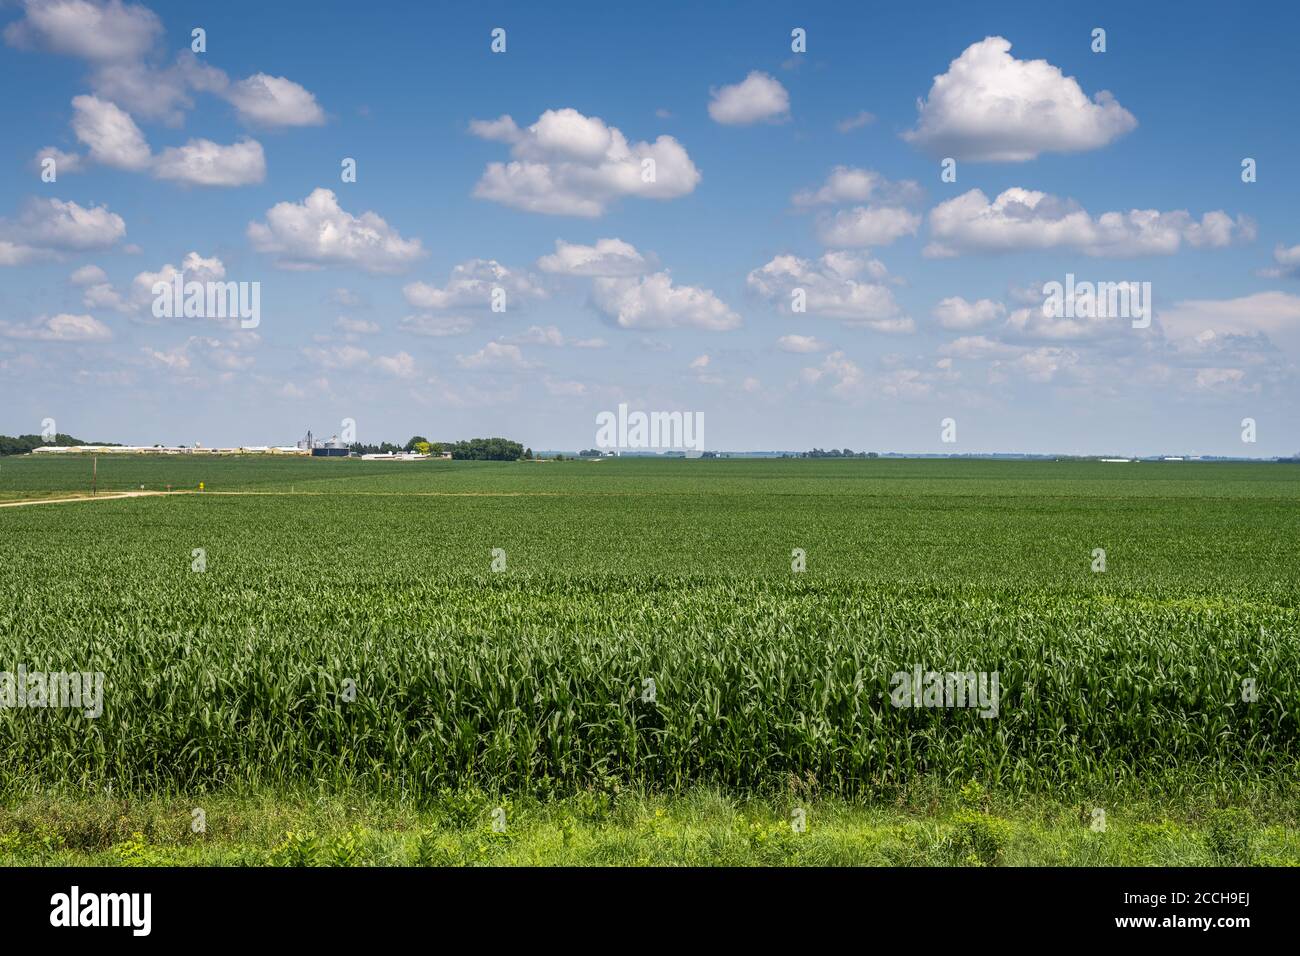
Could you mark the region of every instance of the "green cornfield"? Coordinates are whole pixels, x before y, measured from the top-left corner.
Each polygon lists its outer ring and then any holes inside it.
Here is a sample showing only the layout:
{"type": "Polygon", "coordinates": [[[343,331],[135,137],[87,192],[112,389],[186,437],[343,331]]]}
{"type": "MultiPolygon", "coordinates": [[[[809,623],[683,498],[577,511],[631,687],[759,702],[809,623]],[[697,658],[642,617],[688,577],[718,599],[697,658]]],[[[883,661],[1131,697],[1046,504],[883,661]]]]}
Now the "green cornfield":
{"type": "MultiPolygon", "coordinates": [[[[795,776],[842,796],[884,795],[922,779],[1016,793],[1066,793],[1103,783],[1200,792],[1282,784],[1300,772],[1300,466],[1289,464],[774,460],[428,463],[100,456],[98,490],[174,490],[166,495],[0,509],[0,670],[104,672],[103,715],[93,719],[71,709],[0,708],[0,782],[9,796],[55,789],[149,795],[307,786],[420,796],[468,786],[500,791],[572,790],[610,779],[666,793],[701,784],[747,793],[774,792],[795,776]],[[894,706],[890,675],[914,670],[997,673],[1001,695],[995,718],[971,708],[894,706]]],[[[0,468],[0,501],[89,491],[89,458],[6,460],[0,468]]]]}

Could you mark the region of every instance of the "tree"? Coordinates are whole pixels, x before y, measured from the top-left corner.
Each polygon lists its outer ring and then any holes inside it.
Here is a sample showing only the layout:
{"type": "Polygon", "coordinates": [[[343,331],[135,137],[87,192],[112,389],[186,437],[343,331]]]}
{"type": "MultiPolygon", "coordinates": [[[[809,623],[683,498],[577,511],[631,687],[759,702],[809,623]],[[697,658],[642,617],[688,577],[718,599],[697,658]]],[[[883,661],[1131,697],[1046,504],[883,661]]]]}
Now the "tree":
{"type": "Polygon", "coordinates": [[[471,440],[456,442],[452,447],[452,458],[459,460],[487,460],[510,461],[518,460],[523,457],[524,448],[520,443],[501,438],[476,438],[471,440]]]}
{"type": "Polygon", "coordinates": [[[37,447],[47,444],[67,447],[91,444],[118,447],[116,443],[106,442],[88,442],[63,433],[58,433],[48,441],[40,435],[32,434],[22,435],[15,437],[0,435],[0,456],[27,454],[37,447]]]}
{"type": "Polygon", "coordinates": [[[525,451],[524,456],[526,459],[531,460],[534,458],[533,450],[529,446],[525,451]]]}
{"type": "Polygon", "coordinates": [[[403,450],[410,453],[418,443],[428,443],[428,440],[422,436],[416,435],[409,439],[403,450]]]}
{"type": "Polygon", "coordinates": [[[431,446],[429,442],[425,441],[419,441],[414,443],[413,449],[419,454],[428,455],[431,453],[431,446]]]}

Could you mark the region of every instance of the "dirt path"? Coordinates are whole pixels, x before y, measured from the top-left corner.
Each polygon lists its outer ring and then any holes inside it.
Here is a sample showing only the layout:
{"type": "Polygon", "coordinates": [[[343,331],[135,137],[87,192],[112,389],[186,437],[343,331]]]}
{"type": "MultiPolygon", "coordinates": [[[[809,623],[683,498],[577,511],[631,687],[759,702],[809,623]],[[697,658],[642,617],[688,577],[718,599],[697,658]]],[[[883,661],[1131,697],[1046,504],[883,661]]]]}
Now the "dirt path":
{"type": "MultiPolygon", "coordinates": [[[[381,497],[566,497],[566,492],[477,492],[473,491],[457,492],[439,492],[405,491],[398,492],[314,491],[299,492],[285,491],[213,491],[200,492],[190,489],[169,491],[143,491],[107,492],[94,496],[88,494],[74,497],[27,499],[0,501],[0,508],[63,503],[97,501],[154,496],[188,495],[231,496],[250,496],[323,497],[332,495],[348,497],[376,496],[381,497]]],[[[601,496],[626,496],[634,493],[616,492],[601,492],[601,496]]]]}
{"type": "Polygon", "coordinates": [[[162,491],[129,491],[125,492],[108,492],[94,496],[86,495],[75,497],[36,499],[8,501],[0,501],[0,508],[48,504],[88,501],[97,501],[148,496],[166,495],[171,493],[162,491]]]}

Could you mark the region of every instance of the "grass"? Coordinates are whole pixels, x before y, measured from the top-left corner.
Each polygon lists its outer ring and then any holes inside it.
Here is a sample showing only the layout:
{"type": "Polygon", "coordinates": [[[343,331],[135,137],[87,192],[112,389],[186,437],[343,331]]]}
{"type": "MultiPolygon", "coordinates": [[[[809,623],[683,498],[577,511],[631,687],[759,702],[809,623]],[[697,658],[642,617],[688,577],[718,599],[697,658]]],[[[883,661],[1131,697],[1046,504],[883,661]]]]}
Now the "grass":
{"type": "Polygon", "coordinates": [[[362,796],[211,795],[195,806],[177,799],[42,798],[0,809],[0,866],[264,865],[287,866],[619,866],[1300,866],[1300,841],[1295,818],[1269,819],[1244,810],[1175,811],[1165,806],[1141,803],[1112,807],[1101,828],[1094,809],[1040,799],[1004,805],[970,786],[950,798],[878,806],[790,795],[776,802],[738,798],[716,790],[696,788],[674,795],[597,791],[543,800],[518,795],[490,798],[480,792],[445,794],[423,807],[362,796]]]}

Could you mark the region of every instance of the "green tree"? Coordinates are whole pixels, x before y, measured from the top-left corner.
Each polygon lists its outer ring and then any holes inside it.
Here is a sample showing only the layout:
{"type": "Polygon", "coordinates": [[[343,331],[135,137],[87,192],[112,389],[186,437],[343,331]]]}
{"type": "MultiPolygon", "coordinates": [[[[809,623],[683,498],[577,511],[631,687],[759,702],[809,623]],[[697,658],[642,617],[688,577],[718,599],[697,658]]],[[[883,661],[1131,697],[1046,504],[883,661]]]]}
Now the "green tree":
{"type": "Polygon", "coordinates": [[[523,457],[524,448],[520,443],[501,438],[477,438],[466,441],[456,442],[452,447],[452,458],[460,460],[494,460],[509,461],[518,460],[523,457]]]}

